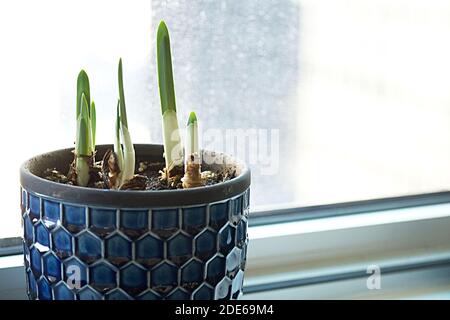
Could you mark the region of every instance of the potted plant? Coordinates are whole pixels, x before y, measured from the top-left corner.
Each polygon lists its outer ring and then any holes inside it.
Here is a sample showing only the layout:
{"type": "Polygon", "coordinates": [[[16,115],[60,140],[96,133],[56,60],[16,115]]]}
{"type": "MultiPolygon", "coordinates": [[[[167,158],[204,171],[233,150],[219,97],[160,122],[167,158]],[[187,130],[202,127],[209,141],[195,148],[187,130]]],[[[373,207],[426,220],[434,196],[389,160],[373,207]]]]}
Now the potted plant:
{"type": "Polygon", "coordinates": [[[113,145],[96,145],[96,107],[92,100],[87,72],[81,71],[77,81],[76,117],[77,129],[75,149],[58,150],[34,157],[23,164],[20,171],[21,185],[21,207],[23,223],[23,242],[28,295],[31,299],[235,299],[241,294],[248,242],[247,223],[249,200],[250,171],[243,163],[227,155],[199,149],[197,118],[192,112],[187,122],[185,148],[181,146],[175,102],[169,35],[166,25],[161,21],[157,35],[158,74],[165,145],[132,144],[127,118],[121,60],[118,69],[119,97],[116,112],[116,133],[113,145]]]}

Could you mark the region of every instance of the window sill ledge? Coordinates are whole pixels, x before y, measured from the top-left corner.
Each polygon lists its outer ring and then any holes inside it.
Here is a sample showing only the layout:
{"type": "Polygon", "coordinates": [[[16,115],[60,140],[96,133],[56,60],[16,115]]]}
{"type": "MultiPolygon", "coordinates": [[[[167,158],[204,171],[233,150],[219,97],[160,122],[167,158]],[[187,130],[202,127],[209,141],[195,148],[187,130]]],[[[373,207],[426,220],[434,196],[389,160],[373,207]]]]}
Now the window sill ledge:
{"type": "MultiPolygon", "coordinates": [[[[380,298],[405,298],[448,297],[450,285],[448,274],[450,265],[450,203],[440,203],[347,215],[343,215],[271,224],[255,224],[249,227],[249,239],[248,262],[244,287],[244,299],[277,299],[282,298],[299,299],[380,298]],[[367,268],[370,264],[380,266],[382,281],[382,290],[368,290],[366,286],[367,268]],[[409,289],[401,279],[410,279],[412,285],[409,289]]],[[[25,280],[21,255],[0,257],[0,299],[25,299],[25,280]]]]}

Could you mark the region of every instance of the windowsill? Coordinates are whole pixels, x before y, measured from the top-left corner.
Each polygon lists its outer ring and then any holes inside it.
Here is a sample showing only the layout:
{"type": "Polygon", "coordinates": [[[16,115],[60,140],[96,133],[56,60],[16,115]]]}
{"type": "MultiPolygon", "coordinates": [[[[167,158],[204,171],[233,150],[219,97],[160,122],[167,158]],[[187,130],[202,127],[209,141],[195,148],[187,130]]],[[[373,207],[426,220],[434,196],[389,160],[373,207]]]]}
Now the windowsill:
{"type": "MultiPolygon", "coordinates": [[[[436,204],[426,203],[420,205],[347,215],[330,215],[316,219],[304,219],[300,218],[290,222],[266,224],[257,221],[249,227],[249,240],[248,261],[244,286],[244,299],[294,299],[385,298],[389,299],[418,298],[422,299],[436,297],[450,299],[450,279],[448,275],[450,267],[450,202],[436,204]],[[377,265],[381,268],[382,290],[368,290],[366,286],[368,265],[377,265]]],[[[0,257],[0,299],[26,299],[22,256],[18,255],[0,257]]]]}

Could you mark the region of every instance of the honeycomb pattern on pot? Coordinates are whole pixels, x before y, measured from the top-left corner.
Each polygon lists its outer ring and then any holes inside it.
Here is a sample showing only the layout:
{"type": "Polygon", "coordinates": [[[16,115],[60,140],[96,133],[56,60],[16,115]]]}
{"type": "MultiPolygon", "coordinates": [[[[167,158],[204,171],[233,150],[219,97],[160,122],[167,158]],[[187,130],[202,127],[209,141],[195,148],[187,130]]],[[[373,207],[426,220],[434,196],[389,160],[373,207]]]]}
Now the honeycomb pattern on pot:
{"type": "Polygon", "coordinates": [[[221,202],[206,204],[200,206],[175,208],[125,209],[102,208],[70,204],[38,196],[21,188],[21,204],[23,224],[23,243],[28,295],[30,299],[50,300],[55,299],[173,299],[237,299],[242,293],[242,288],[248,241],[247,228],[248,224],[249,190],[238,196],[221,202]]]}

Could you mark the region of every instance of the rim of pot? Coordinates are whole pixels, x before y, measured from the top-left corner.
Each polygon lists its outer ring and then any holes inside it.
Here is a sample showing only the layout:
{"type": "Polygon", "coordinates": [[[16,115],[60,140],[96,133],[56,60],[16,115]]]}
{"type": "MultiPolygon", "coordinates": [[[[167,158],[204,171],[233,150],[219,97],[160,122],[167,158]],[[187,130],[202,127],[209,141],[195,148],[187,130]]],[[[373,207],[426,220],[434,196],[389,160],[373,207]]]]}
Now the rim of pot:
{"type": "MultiPolygon", "coordinates": [[[[163,208],[192,206],[224,201],[237,196],[246,191],[250,187],[251,174],[250,170],[245,163],[233,157],[223,153],[218,153],[227,157],[235,165],[240,168],[240,173],[234,178],[230,180],[211,185],[187,189],[161,190],[142,190],[138,191],[130,190],[121,190],[99,189],[69,185],[51,181],[38,176],[30,171],[30,166],[35,162],[44,161],[50,157],[55,156],[60,153],[72,152],[73,148],[66,148],[44,153],[36,156],[24,162],[20,168],[20,182],[23,189],[40,197],[59,201],[63,203],[70,203],[74,204],[125,209],[130,208],[163,208]]],[[[135,144],[136,154],[143,149],[158,149],[162,150],[162,145],[154,144],[135,144]]],[[[113,147],[110,145],[98,145],[96,149],[103,149],[113,147]]],[[[213,152],[211,151],[201,151],[204,152],[213,152]]]]}

